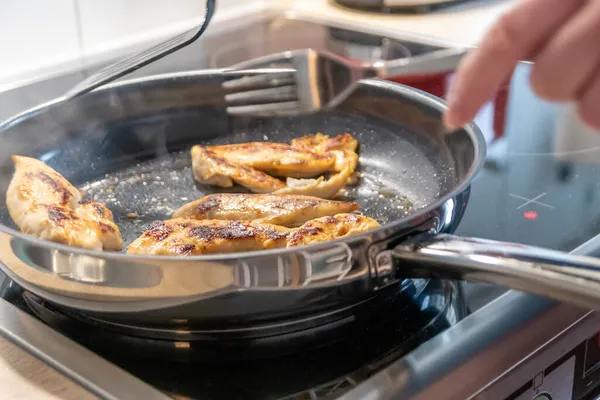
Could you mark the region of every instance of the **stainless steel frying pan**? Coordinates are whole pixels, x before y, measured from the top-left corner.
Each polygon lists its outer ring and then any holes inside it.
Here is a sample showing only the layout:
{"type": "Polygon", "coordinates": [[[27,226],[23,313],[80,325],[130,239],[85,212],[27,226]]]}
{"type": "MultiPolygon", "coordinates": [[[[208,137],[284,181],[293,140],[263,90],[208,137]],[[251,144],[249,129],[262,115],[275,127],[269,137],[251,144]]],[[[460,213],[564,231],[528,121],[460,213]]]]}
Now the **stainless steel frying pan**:
{"type": "Polygon", "coordinates": [[[359,202],[364,213],[384,223],[381,228],[342,240],[293,249],[196,257],[144,257],[115,253],[86,251],[43,241],[18,233],[4,208],[5,198],[0,198],[0,267],[27,290],[60,306],[108,319],[160,326],[178,321],[203,327],[243,326],[337,310],[362,301],[392,284],[401,287],[405,277],[437,276],[489,282],[545,295],[589,307],[600,307],[600,261],[527,246],[447,236],[456,228],[467,204],[470,182],[484,159],[485,141],[475,125],[450,133],[440,123],[444,102],[427,94],[401,85],[377,80],[363,81],[346,101],[327,113],[291,118],[257,119],[227,117],[223,103],[222,80],[236,78],[235,72],[207,71],[155,76],[111,85],[68,103],[59,99],[22,114],[0,125],[2,143],[0,147],[1,191],[3,197],[14,169],[9,156],[16,154],[38,157],[111,208],[127,242],[135,239],[152,220],[167,219],[176,208],[211,191],[193,184],[188,148],[195,143],[212,144],[264,140],[284,142],[307,133],[321,132],[332,135],[350,131],[359,140],[361,182],[349,191],[349,197],[359,202]],[[130,213],[138,214],[138,219],[128,219],[130,213]]]}

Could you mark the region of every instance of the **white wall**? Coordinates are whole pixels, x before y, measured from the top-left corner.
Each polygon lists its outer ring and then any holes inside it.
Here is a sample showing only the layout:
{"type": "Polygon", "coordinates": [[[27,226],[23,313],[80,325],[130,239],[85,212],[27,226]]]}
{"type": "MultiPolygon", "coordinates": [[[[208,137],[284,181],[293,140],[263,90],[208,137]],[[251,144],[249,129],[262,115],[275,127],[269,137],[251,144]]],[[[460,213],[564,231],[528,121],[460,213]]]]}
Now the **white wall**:
{"type": "Polygon", "coordinates": [[[32,70],[68,59],[79,47],[74,0],[0,0],[0,84],[13,76],[23,75],[32,70]]]}
{"type": "MultiPolygon", "coordinates": [[[[72,62],[82,57],[92,57],[97,54],[164,36],[179,28],[183,29],[204,15],[203,0],[0,0],[0,92],[4,85],[36,75],[72,62]]],[[[216,16],[251,3],[260,3],[265,0],[217,0],[218,5],[216,16]]]]}

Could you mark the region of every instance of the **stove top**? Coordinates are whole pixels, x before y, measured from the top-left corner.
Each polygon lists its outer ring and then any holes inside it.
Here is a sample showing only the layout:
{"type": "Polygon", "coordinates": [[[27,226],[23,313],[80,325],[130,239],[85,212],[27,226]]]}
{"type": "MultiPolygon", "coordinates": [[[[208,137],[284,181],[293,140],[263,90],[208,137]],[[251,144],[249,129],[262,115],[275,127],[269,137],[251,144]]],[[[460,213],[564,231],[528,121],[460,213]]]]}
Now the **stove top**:
{"type": "MultiPolygon", "coordinates": [[[[535,296],[514,292],[496,286],[433,281],[413,298],[413,307],[422,318],[408,325],[403,309],[396,306],[397,293],[390,293],[352,312],[346,320],[325,326],[318,332],[304,332],[305,336],[334,338],[318,347],[298,345],[303,351],[242,360],[248,347],[231,344],[231,348],[213,348],[187,342],[147,338],[66,312],[24,291],[4,276],[2,298],[60,331],[151,385],[186,398],[291,398],[363,398],[367,390],[376,398],[398,398],[398,393],[436,392],[433,382],[452,371],[458,371],[506,335],[519,333],[519,351],[474,374],[458,388],[446,387],[443,398],[468,398],[522,358],[524,353],[536,350],[535,343],[545,343],[576,321],[587,321],[586,329],[600,329],[600,324],[585,311],[562,305],[535,296]],[[404,383],[392,388],[388,381],[403,372],[404,383]],[[380,387],[394,391],[394,396],[386,397],[380,387]],[[169,361],[156,362],[156,352],[169,361]],[[544,330],[535,329],[534,319],[544,330]],[[228,364],[237,357],[235,368],[228,364]]],[[[509,241],[568,251],[584,244],[578,252],[600,254],[600,190],[598,164],[593,160],[600,160],[600,142],[593,134],[569,122],[569,110],[538,100],[528,86],[529,65],[520,65],[503,90],[481,111],[476,120],[489,142],[488,156],[484,167],[473,183],[469,205],[457,234],[509,241]]],[[[141,76],[185,70],[220,67],[274,52],[309,47],[328,50],[355,59],[389,59],[426,53],[440,47],[393,36],[383,37],[365,32],[369,26],[330,25],[278,15],[266,15],[262,20],[232,27],[215,26],[210,28],[206,37],[190,46],[135,73],[141,76]]],[[[0,94],[0,119],[58,96],[89,73],[85,69],[0,94]]],[[[402,82],[444,97],[450,76],[438,76],[402,82]]],[[[265,347],[275,354],[289,347],[279,344],[265,347]]],[[[592,373],[584,384],[591,388],[596,386],[592,373]]],[[[299,338],[277,337],[276,342],[294,341],[299,338]]],[[[584,339],[591,332],[578,333],[584,339]]]]}
{"type": "Polygon", "coordinates": [[[30,293],[24,292],[16,285],[6,286],[2,298],[14,298],[24,309],[54,328],[137,376],[169,394],[185,398],[202,399],[262,399],[266,398],[281,399],[304,397],[312,399],[334,398],[348,391],[394,360],[402,356],[464,318],[466,311],[460,288],[454,282],[428,281],[422,289],[414,285],[404,289],[402,295],[396,290],[387,290],[362,304],[345,317],[298,332],[260,337],[249,340],[215,340],[211,338],[192,340],[174,340],[143,337],[141,332],[129,333],[65,312],[30,293]],[[411,301],[407,304],[405,296],[408,291],[411,301]]]}

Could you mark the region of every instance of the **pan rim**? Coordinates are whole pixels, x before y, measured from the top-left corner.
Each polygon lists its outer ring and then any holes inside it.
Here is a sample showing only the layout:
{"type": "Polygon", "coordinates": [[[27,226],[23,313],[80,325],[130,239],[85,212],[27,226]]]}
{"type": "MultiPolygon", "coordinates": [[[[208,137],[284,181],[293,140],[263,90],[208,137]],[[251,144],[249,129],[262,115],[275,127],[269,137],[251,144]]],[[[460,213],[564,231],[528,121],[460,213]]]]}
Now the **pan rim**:
{"type": "MultiPolygon", "coordinates": [[[[453,189],[433,202],[404,217],[382,225],[374,229],[347,237],[314,244],[296,247],[233,253],[186,256],[140,255],[80,248],[44,240],[20,232],[0,223],[0,232],[47,250],[64,252],[76,255],[101,258],[115,261],[136,262],[134,261],[151,262],[163,261],[184,263],[197,262],[214,262],[256,258],[267,256],[274,256],[300,252],[311,253],[324,249],[330,248],[337,243],[345,243],[350,237],[354,242],[387,230],[394,230],[436,210],[449,200],[456,197],[467,189],[484,163],[487,148],[485,139],[480,129],[473,121],[461,128],[469,135],[474,147],[474,159],[465,176],[457,183],[453,189]]],[[[442,112],[447,109],[446,103],[443,99],[421,90],[398,83],[376,78],[360,80],[357,86],[363,85],[379,87],[391,93],[397,93],[407,98],[412,98],[418,103],[442,112]]],[[[112,83],[96,89],[92,93],[102,93],[115,88],[125,88],[133,85],[207,75],[223,73],[227,69],[214,69],[212,70],[196,70],[159,74],[112,83]]],[[[61,96],[24,111],[0,123],[0,135],[6,130],[23,120],[39,113],[51,106],[58,105],[67,101],[65,96],[61,96]]]]}

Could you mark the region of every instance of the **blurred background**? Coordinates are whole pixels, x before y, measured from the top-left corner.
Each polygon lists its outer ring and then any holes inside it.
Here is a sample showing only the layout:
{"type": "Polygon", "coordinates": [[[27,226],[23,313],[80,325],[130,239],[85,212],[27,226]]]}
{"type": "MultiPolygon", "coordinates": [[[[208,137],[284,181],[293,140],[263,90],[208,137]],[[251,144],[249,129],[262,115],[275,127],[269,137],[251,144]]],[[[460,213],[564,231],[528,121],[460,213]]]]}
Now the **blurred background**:
{"type": "MultiPolygon", "coordinates": [[[[132,47],[138,44],[173,34],[194,24],[198,19],[203,17],[203,1],[194,0],[9,0],[0,0],[0,84],[0,91],[9,84],[13,87],[16,82],[63,67],[78,59],[98,57],[102,54],[132,47]]],[[[249,7],[258,7],[262,1],[218,0],[218,14],[241,12],[249,7]]]]}

